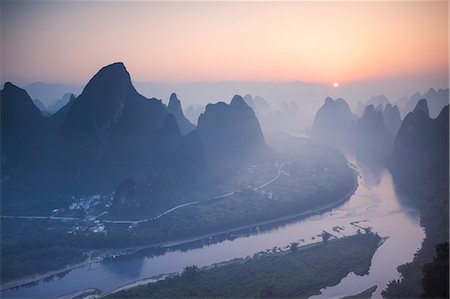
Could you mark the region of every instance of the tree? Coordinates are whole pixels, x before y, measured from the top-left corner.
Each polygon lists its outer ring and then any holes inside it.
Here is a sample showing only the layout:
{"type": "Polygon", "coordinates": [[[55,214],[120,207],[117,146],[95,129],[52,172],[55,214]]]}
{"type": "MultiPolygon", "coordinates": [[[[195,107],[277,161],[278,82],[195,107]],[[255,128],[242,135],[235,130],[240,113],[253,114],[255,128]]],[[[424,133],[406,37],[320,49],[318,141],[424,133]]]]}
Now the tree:
{"type": "Polygon", "coordinates": [[[431,263],[425,264],[423,268],[423,273],[424,275],[422,280],[424,292],[423,297],[426,298],[449,298],[449,250],[448,243],[445,243],[436,245],[436,255],[431,263]]]}
{"type": "Polygon", "coordinates": [[[297,242],[291,242],[289,246],[290,251],[293,253],[298,251],[299,243],[297,242]]]}
{"type": "Polygon", "coordinates": [[[195,265],[191,265],[193,266],[188,266],[184,267],[182,274],[182,277],[184,277],[190,280],[194,279],[197,275],[199,270],[197,266],[195,265]]]}
{"type": "Polygon", "coordinates": [[[325,231],[323,231],[321,235],[322,239],[324,244],[326,244],[329,239],[330,239],[332,235],[329,233],[325,231]]]}

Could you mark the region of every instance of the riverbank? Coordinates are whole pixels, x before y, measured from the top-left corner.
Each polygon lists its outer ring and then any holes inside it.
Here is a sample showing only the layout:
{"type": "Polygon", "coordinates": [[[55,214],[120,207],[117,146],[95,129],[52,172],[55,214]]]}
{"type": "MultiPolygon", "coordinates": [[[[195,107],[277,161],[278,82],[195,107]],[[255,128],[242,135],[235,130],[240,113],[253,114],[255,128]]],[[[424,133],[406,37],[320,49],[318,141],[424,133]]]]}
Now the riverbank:
{"type": "Polygon", "coordinates": [[[141,250],[160,247],[163,248],[169,248],[175,246],[183,245],[198,241],[247,229],[268,225],[280,223],[291,220],[303,218],[317,214],[323,213],[340,205],[347,201],[354,193],[358,187],[357,175],[356,171],[353,171],[354,179],[354,183],[352,188],[348,193],[334,201],[311,210],[255,223],[219,231],[212,233],[206,234],[170,241],[137,246],[123,247],[124,248],[101,250],[93,250],[89,252],[89,258],[81,263],[69,266],[62,269],[41,274],[33,275],[4,283],[0,287],[1,291],[21,286],[32,283],[38,282],[42,280],[77,268],[87,266],[92,263],[98,262],[108,256],[128,255],[133,254],[141,250]],[[95,259],[91,258],[94,254],[97,258],[95,259]]]}
{"type": "Polygon", "coordinates": [[[185,268],[184,272],[178,275],[172,275],[165,279],[148,284],[130,288],[122,288],[117,292],[108,295],[107,298],[134,298],[138,297],[155,298],[216,297],[253,298],[270,294],[274,297],[306,297],[318,293],[321,288],[336,284],[351,271],[361,276],[368,272],[372,257],[380,244],[381,239],[377,234],[367,233],[312,244],[302,247],[273,252],[260,252],[249,258],[236,259],[231,261],[210,266],[200,269],[193,267],[185,268]]]}

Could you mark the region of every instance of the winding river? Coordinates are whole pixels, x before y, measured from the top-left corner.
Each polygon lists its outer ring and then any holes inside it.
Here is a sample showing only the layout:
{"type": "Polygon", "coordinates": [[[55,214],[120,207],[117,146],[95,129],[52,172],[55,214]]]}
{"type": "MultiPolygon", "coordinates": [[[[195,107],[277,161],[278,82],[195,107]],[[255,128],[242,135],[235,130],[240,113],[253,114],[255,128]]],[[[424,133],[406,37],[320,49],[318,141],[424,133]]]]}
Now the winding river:
{"type": "Polygon", "coordinates": [[[194,264],[202,267],[236,258],[245,257],[277,246],[283,247],[294,241],[300,241],[301,245],[319,241],[318,234],[325,230],[339,237],[355,234],[360,227],[370,227],[382,237],[388,237],[384,244],[378,248],[372,260],[372,264],[368,275],[360,276],[351,273],[338,284],[321,290],[322,294],[310,298],[340,298],[344,296],[356,294],[374,285],[378,286],[372,297],[381,298],[381,292],[390,280],[400,278],[396,269],[398,265],[412,260],[415,252],[419,249],[424,236],[417,210],[408,206],[407,201],[397,194],[391,175],[387,169],[372,170],[357,164],[359,185],[354,195],[343,204],[325,213],[287,222],[274,226],[254,229],[250,232],[237,234],[228,239],[217,242],[206,240],[204,246],[170,250],[160,255],[136,256],[106,260],[75,269],[66,274],[29,285],[1,292],[2,298],[50,298],[89,288],[97,288],[106,293],[136,281],[161,274],[181,271],[185,266],[194,264]],[[337,226],[344,228],[338,232],[334,230],[337,226]]]}

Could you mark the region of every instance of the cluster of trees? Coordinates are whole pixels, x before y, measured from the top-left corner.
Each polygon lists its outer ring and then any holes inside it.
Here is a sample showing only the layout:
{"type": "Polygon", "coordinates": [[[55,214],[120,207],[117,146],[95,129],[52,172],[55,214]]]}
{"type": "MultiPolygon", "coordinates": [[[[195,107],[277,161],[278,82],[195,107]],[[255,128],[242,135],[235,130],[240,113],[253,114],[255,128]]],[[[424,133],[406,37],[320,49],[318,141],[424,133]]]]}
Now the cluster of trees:
{"type": "Polygon", "coordinates": [[[31,249],[28,251],[23,251],[18,253],[6,252],[2,252],[1,257],[2,263],[1,272],[1,282],[25,276],[36,273],[41,273],[58,270],[70,264],[76,264],[87,258],[83,253],[83,251],[79,249],[68,247],[49,247],[47,248],[42,248],[35,250],[31,249]]]}
{"type": "Polygon", "coordinates": [[[109,296],[111,298],[184,298],[188,297],[205,298],[225,297],[230,298],[270,298],[307,297],[317,293],[321,288],[337,283],[350,272],[354,272],[358,275],[364,275],[368,271],[372,257],[376,250],[380,237],[372,233],[356,235],[327,242],[327,246],[312,246],[299,250],[292,251],[293,247],[298,249],[298,244],[291,243],[291,250],[286,251],[257,254],[253,257],[239,260],[205,269],[199,269],[195,266],[187,266],[180,275],[167,278],[163,280],[116,293],[109,296]]]}

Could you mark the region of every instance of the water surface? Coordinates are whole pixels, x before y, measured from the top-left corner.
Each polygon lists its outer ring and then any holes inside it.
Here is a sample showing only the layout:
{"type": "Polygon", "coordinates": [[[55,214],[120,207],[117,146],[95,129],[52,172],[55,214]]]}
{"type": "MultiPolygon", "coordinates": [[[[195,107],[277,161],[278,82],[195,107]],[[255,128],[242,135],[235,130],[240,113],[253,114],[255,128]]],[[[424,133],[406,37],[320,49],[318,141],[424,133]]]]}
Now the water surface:
{"type": "Polygon", "coordinates": [[[136,256],[124,259],[123,258],[94,263],[85,267],[74,269],[65,275],[24,287],[8,290],[1,293],[4,298],[25,298],[54,297],[88,288],[98,288],[105,293],[137,280],[165,273],[180,272],[185,266],[194,265],[201,267],[236,258],[246,257],[275,246],[283,247],[294,241],[300,241],[301,246],[321,240],[317,236],[325,230],[339,237],[355,234],[359,228],[350,223],[359,221],[358,225],[362,227],[370,227],[381,236],[389,237],[375,253],[368,275],[360,276],[351,273],[337,285],[322,290],[323,294],[312,298],[337,298],[358,293],[374,285],[378,287],[372,298],[379,298],[382,291],[390,280],[400,278],[396,266],[412,260],[424,237],[424,232],[420,225],[418,212],[400,200],[389,172],[385,169],[369,169],[359,164],[359,186],[354,194],[346,203],[323,214],[281,224],[277,226],[255,230],[250,234],[202,247],[194,246],[187,250],[174,250],[158,256],[136,256]],[[337,226],[344,228],[340,233],[332,230],[337,226]]]}

